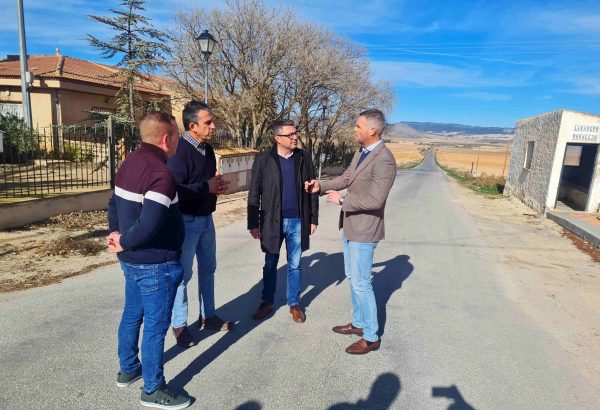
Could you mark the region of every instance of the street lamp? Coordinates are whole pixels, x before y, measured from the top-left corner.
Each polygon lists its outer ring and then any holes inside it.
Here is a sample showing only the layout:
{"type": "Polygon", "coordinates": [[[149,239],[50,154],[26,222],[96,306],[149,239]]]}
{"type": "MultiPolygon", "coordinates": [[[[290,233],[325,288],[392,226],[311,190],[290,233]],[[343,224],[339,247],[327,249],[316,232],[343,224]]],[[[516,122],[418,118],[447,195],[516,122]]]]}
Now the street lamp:
{"type": "Polygon", "coordinates": [[[318,180],[321,181],[321,175],[322,163],[324,159],[324,154],[322,148],[323,141],[325,136],[327,127],[325,121],[325,115],[328,104],[328,98],[326,95],[321,98],[322,113],[323,133],[319,143],[318,156],[319,161],[318,176],[318,180]]]}
{"type": "Polygon", "coordinates": [[[209,30],[204,30],[196,39],[199,43],[201,51],[205,58],[205,103],[208,104],[208,79],[209,69],[208,62],[210,54],[212,53],[217,42],[213,37],[208,31],[209,30]]]}

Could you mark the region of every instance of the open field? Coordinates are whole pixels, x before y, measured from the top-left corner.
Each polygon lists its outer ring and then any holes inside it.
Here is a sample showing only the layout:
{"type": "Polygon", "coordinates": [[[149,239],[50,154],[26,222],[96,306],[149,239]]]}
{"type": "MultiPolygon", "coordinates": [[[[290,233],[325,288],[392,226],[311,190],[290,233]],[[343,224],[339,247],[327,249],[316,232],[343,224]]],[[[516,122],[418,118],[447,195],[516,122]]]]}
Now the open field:
{"type": "Polygon", "coordinates": [[[394,142],[385,144],[392,152],[396,160],[397,166],[400,168],[409,168],[421,162],[428,146],[426,145],[413,142],[394,142]]]}
{"type": "Polygon", "coordinates": [[[509,146],[508,153],[506,147],[490,146],[454,147],[450,146],[448,147],[440,147],[436,148],[436,157],[438,162],[445,168],[454,170],[458,172],[469,172],[473,169],[473,172],[481,175],[500,176],[507,176],[509,165],[511,152],[509,146]]]}

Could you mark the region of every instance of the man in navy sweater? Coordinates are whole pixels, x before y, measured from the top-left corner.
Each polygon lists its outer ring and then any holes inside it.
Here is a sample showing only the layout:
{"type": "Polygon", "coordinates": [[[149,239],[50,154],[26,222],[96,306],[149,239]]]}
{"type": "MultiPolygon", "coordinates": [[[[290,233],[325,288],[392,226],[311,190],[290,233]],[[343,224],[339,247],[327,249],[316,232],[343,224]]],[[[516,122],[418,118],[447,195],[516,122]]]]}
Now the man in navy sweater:
{"type": "Polygon", "coordinates": [[[215,330],[229,330],[231,326],[230,322],[224,321],[215,314],[214,275],[216,268],[216,241],[212,213],[216,210],[216,197],[225,191],[227,184],[221,175],[216,175],[216,158],[212,147],[209,143],[216,128],[211,111],[207,105],[199,101],[189,101],[184,108],[182,116],[185,132],[179,144],[175,155],[169,159],[168,165],[175,178],[185,230],[185,237],[182,248],[181,261],[184,271],[183,280],[177,291],[173,311],[171,323],[177,343],[183,347],[190,347],[195,343],[187,327],[188,309],[187,284],[191,280],[194,256],[197,260],[200,313],[198,321],[200,327],[215,330]]]}
{"type": "Polygon", "coordinates": [[[278,120],[271,125],[274,142],[273,147],[263,151],[256,156],[253,165],[248,197],[248,228],[253,238],[260,239],[261,248],[265,255],[265,263],[263,269],[263,282],[262,301],[253,316],[254,320],[262,320],[273,311],[274,297],[276,288],[277,268],[282,243],[285,239],[288,265],[286,298],[292,320],[299,323],[304,323],[306,318],[300,303],[301,285],[301,253],[309,248],[309,236],[315,233],[318,225],[318,195],[307,193],[304,189],[304,181],[314,180],[315,174],[310,153],[298,148],[298,137],[296,128],[292,120],[278,120]]]}
{"type": "Polygon", "coordinates": [[[179,260],[184,233],[174,179],[166,164],[168,155],[174,155],[180,135],[173,115],[154,111],[145,115],[140,124],[141,146],[127,157],[117,172],[115,191],[109,202],[109,234],[107,244],[110,252],[117,253],[125,278],[125,305],[118,333],[118,351],[120,370],[117,375],[117,386],[124,387],[143,377],[144,384],[141,394],[141,405],[164,409],[183,409],[191,403],[187,396],[177,394],[166,387],[163,371],[164,338],[169,327],[171,312],[176,291],[182,279],[183,270],[179,260]],[[138,356],[138,340],[142,321],[144,325],[141,358],[141,363],[138,356]]]}

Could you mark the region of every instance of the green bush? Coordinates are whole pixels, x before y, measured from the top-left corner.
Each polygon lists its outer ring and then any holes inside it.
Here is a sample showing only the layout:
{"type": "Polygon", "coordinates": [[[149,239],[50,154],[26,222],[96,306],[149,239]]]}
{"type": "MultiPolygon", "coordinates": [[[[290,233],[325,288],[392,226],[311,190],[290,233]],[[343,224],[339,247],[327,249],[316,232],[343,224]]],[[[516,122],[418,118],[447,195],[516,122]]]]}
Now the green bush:
{"type": "Polygon", "coordinates": [[[65,142],[62,153],[61,151],[58,156],[62,159],[67,161],[83,163],[88,162],[92,162],[94,159],[94,154],[91,148],[87,147],[80,146],[67,142],[65,142]]]}
{"type": "Polygon", "coordinates": [[[23,119],[13,114],[0,114],[0,129],[4,134],[4,139],[3,143],[4,147],[3,159],[5,163],[16,163],[14,164],[24,163],[35,158],[38,152],[39,140],[39,136],[32,130],[28,130],[23,119]]]}

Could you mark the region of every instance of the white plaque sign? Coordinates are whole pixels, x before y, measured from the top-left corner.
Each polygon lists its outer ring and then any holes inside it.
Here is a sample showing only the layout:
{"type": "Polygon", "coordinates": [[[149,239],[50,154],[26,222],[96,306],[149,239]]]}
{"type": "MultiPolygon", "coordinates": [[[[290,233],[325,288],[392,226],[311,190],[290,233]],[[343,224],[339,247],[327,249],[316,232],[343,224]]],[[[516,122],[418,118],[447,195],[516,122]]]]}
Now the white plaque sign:
{"type": "Polygon", "coordinates": [[[589,142],[594,143],[599,141],[599,137],[598,134],[600,127],[596,126],[586,125],[575,125],[573,130],[574,132],[572,136],[572,141],[583,142],[589,142]]]}

